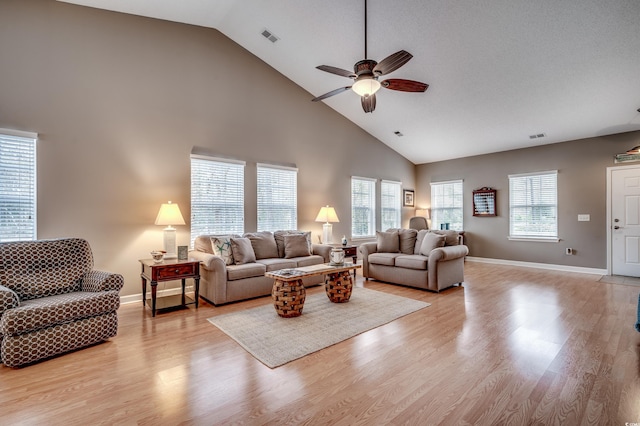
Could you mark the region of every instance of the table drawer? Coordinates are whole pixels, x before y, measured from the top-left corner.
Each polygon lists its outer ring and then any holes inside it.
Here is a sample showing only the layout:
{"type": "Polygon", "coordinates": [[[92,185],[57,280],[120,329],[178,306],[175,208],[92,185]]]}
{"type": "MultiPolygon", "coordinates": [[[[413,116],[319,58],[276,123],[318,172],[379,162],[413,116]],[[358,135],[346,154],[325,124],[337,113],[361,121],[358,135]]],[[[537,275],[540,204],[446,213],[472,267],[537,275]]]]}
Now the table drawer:
{"type": "Polygon", "coordinates": [[[196,265],[192,264],[188,264],[186,265],[171,265],[156,267],[154,268],[157,275],[158,280],[169,278],[178,278],[184,276],[193,276],[196,272],[196,265]]]}

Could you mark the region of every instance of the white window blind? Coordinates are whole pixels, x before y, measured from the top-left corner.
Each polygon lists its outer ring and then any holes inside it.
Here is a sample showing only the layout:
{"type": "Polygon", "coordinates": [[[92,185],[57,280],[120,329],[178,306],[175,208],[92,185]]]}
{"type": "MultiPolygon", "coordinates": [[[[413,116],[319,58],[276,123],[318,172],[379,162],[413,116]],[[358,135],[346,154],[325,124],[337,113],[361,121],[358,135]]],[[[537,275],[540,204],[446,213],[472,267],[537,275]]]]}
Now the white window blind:
{"type": "Polygon", "coordinates": [[[264,164],[257,164],[257,231],[293,230],[297,229],[297,168],[280,167],[264,164]]]}
{"type": "Polygon", "coordinates": [[[0,129],[0,242],[17,241],[28,241],[37,239],[36,228],[36,148],[37,134],[0,129]]]}
{"type": "Polygon", "coordinates": [[[558,234],[557,225],[557,171],[549,171],[530,174],[509,175],[510,238],[557,239],[558,234]]]}
{"type": "Polygon", "coordinates": [[[463,180],[454,181],[431,183],[431,220],[433,229],[439,229],[446,228],[448,223],[448,229],[462,231],[463,229],[463,180]]]}
{"type": "Polygon", "coordinates": [[[244,162],[192,155],[191,160],[191,247],[197,236],[209,234],[242,234],[244,230],[244,162]]]}
{"type": "Polygon", "coordinates": [[[381,223],[382,231],[391,228],[401,228],[401,182],[385,181],[381,181],[381,223]]]}
{"type": "Polygon", "coordinates": [[[352,218],[352,238],[362,238],[375,237],[375,179],[352,177],[351,182],[352,218]]]}

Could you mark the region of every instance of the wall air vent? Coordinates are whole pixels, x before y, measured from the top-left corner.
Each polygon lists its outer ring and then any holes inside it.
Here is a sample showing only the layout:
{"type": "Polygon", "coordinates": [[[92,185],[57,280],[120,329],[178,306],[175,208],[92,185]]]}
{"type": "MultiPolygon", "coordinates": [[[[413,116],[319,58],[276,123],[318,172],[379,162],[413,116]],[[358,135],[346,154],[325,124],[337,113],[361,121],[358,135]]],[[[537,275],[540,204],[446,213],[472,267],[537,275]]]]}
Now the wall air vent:
{"type": "Polygon", "coordinates": [[[535,139],[542,138],[546,137],[546,133],[540,133],[538,134],[534,134],[529,136],[530,139],[535,139]]]}
{"type": "Polygon", "coordinates": [[[277,42],[280,39],[272,33],[272,32],[267,29],[264,29],[261,34],[267,39],[273,43],[277,42]]]}

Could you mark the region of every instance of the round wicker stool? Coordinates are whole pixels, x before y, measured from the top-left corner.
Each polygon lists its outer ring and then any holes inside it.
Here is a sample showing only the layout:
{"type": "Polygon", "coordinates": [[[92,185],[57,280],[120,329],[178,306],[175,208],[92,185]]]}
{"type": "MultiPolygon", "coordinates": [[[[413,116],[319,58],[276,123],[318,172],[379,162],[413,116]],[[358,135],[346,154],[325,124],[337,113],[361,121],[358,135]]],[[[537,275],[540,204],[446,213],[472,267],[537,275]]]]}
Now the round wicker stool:
{"type": "Polygon", "coordinates": [[[349,271],[345,271],[337,273],[329,274],[325,284],[325,291],[330,301],[334,303],[344,303],[348,302],[352,293],[353,284],[352,277],[349,271]]]}
{"type": "Polygon", "coordinates": [[[306,291],[301,279],[286,281],[275,279],[272,291],[272,296],[274,303],[274,307],[279,316],[286,318],[301,316],[306,296],[306,291]]]}

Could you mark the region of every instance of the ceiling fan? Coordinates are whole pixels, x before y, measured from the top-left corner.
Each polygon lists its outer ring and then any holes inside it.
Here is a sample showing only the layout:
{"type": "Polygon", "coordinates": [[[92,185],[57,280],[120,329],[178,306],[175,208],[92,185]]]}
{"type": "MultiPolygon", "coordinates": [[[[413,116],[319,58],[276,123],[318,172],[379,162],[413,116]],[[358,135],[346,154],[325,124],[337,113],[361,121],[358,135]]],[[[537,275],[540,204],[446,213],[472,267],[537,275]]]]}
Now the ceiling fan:
{"type": "MultiPolygon", "coordinates": [[[[404,50],[400,50],[379,62],[369,59],[361,60],[354,65],[354,72],[327,65],[322,65],[315,67],[320,70],[355,80],[351,86],[342,87],[334,90],[312,99],[313,103],[319,101],[351,89],[361,97],[361,103],[365,113],[374,112],[376,105],[376,92],[382,87],[392,90],[408,92],[425,92],[429,86],[421,82],[403,79],[389,79],[378,81],[379,77],[393,72],[408,62],[414,56],[404,50]]],[[[367,58],[367,0],[364,0],[365,30],[364,58],[367,58]]]]}

